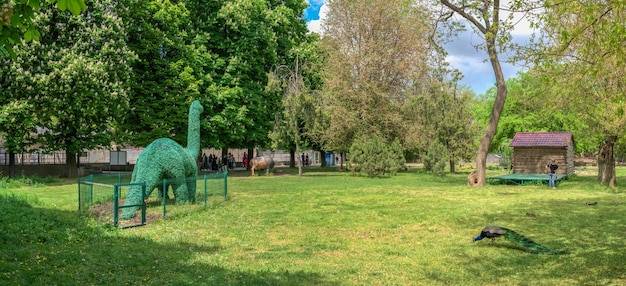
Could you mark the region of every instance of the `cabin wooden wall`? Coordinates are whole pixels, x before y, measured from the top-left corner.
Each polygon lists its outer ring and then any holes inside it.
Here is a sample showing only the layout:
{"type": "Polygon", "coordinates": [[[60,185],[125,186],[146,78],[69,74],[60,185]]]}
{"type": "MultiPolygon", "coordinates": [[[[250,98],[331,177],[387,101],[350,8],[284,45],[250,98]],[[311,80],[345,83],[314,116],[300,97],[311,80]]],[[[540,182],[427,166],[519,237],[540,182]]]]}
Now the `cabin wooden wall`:
{"type": "Polygon", "coordinates": [[[546,166],[550,161],[551,158],[555,158],[555,163],[560,166],[555,173],[571,175],[574,169],[573,145],[568,147],[515,147],[512,155],[513,173],[524,174],[547,174],[548,172],[546,166]]]}

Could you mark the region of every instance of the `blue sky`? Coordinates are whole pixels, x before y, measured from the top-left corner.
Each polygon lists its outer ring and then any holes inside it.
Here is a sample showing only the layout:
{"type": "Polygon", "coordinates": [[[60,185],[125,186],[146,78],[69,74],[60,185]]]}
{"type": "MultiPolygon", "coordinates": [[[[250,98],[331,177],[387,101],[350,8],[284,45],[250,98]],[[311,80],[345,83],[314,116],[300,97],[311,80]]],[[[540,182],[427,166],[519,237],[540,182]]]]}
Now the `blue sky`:
{"type": "Polygon", "coordinates": [[[325,0],[307,0],[309,6],[304,12],[304,17],[307,21],[308,22],[312,20],[319,20],[319,15],[320,9],[324,4],[325,0]]]}
{"type": "MultiPolygon", "coordinates": [[[[461,83],[469,87],[478,94],[484,94],[489,88],[494,86],[495,82],[495,77],[487,56],[486,52],[475,50],[474,45],[483,42],[482,38],[471,31],[468,26],[468,31],[462,32],[458,36],[445,46],[448,53],[447,61],[455,68],[459,70],[463,73],[464,77],[461,83]]],[[[320,32],[327,7],[324,6],[325,0],[307,0],[309,6],[304,12],[304,17],[307,21],[307,25],[310,31],[320,32]]],[[[531,32],[526,21],[519,21],[518,24],[512,34],[515,42],[522,43],[528,40],[531,32]]],[[[502,62],[502,66],[505,78],[514,77],[523,68],[502,62]]],[[[502,55],[501,61],[505,59],[507,55],[502,55]]]]}

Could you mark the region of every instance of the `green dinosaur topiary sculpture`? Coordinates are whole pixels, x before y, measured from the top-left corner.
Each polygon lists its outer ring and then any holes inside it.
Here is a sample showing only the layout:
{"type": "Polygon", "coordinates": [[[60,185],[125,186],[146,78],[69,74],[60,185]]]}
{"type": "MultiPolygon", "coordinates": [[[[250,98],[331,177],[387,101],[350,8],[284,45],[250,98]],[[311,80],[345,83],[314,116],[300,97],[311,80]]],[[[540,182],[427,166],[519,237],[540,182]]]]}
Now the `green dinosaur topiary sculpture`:
{"type": "MultiPolygon", "coordinates": [[[[171,183],[177,203],[195,202],[197,167],[196,161],[200,151],[200,115],[204,110],[200,102],[196,100],[191,105],[189,109],[188,126],[188,140],[186,149],[172,139],[166,138],[160,138],[155,140],[145,148],[138,158],[130,180],[134,183],[140,183],[145,182],[146,186],[146,197],[150,195],[153,190],[162,186],[163,179],[173,179],[171,183]],[[193,176],[193,179],[186,179],[193,176]]],[[[125,206],[142,204],[142,198],[141,187],[135,186],[130,186],[124,205],[125,206]]],[[[123,209],[121,219],[129,219],[135,216],[138,207],[128,207],[123,209]]]]}

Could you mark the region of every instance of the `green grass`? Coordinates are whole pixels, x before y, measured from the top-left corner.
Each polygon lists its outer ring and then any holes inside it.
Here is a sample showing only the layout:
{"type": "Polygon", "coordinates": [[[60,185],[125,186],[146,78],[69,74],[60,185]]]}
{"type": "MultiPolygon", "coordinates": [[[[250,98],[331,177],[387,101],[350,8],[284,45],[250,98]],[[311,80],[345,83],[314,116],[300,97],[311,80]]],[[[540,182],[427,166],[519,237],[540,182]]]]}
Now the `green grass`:
{"type": "MultiPolygon", "coordinates": [[[[42,185],[0,189],[0,284],[44,285],[312,285],[626,285],[626,194],[622,187],[614,188],[598,185],[593,175],[570,178],[553,191],[540,185],[522,186],[495,185],[478,188],[465,186],[467,173],[435,177],[413,170],[391,178],[366,178],[326,169],[307,169],[303,177],[283,175],[295,171],[283,169],[274,176],[234,176],[228,179],[229,201],[216,201],[205,210],[202,205],[168,206],[168,219],[155,221],[143,227],[118,230],[77,212],[76,181],[60,180],[42,185]],[[551,249],[569,251],[564,255],[539,255],[526,252],[507,240],[470,242],[485,225],[501,225],[516,231],[551,249]],[[535,217],[527,216],[526,212],[535,212],[535,217]],[[593,207],[586,202],[598,202],[593,207]]],[[[626,170],[618,169],[618,184],[626,182],[626,170]]],[[[500,175],[499,170],[489,170],[488,175],[500,175]]],[[[162,210],[155,207],[148,211],[158,213],[162,210]]]]}

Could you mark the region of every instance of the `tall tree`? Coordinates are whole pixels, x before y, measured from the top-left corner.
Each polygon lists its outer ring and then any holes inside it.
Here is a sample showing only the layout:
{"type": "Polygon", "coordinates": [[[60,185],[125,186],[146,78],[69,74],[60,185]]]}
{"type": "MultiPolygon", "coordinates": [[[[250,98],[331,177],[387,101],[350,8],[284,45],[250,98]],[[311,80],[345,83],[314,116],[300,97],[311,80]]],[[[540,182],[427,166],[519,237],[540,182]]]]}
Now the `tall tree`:
{"type": "MultiPolygon", "coordinates": [[[[36,114],[35,107],[26,100],[11,99],[10,95],[5,92],[12,90],[3,88],[0,92],[0,138],[3,142],[3,148],[8,152],[9,158],[9,177],[13,177],[16,175],[14,170],[15,162],[15,154],[28,151],[33,146],[30,135],[37,132],[34,114],[36,114]]],[[[5,75],[4,71],[0,71],[0,81],[5,82],[3,79],[5,75]]]]}
{"type": "Polygon", "coordinates": [[[443,5],[447,7],[454,13],[458,14],[470,23],[473,28],[484,38],[484,47],[487,52],[495,76],[497,92],[493,107],[489,121],[480,141],[476,161],[476,186],[484,186],[486,182],[486,161],[490,145],[496,133],[499,121],[507,96],[507,88],[498,53],[502,52],[502,48],[509,42],[510,38],[509,32],[511,25],[511,18],[503,19],[501,16],[502,9],[500,0],[487,0],[483,1],[475,0],[468,2],[464,0],[459,1],[439,0],[443,5]]]}
{"type": "Polygon", "coordinates": [[[133,65],[130,102],[131,110],[124,118],[123,127],[127,136],[125,141],[135,146],[146,146],[155,139],[163,137],[170,138],[184,146],[187,139],[187,114],[189,103],[196,99],[203,101],[205,97],[203,89],[212,82],[207,73],[213,57],[203,42],[190,36],[192,28],[189,9],[182,2],[162,0],[152,1],[127,1],[127,8],[122,16],[129,34],[128,46],[140,58],[133,65]]]}
{"type": "MultiPolygon", "coordinates": [[[[408,151],[423,154],[432,149],[438,150],[440,144],[446,154],[451,172],[455,173],[455,164],[461,159],[469,161],[475,154],[478,125],[474,120],[472,110],[474,103],[474,94],[471,90],[458,86],[458,79],[453,76],[451,80],[446,80],[443,76],[449,74],[440,68],[438,72],[433,72],[429,83],[425,85],[427,89],[409,100],[403,108],[403,112],[407,118],[413,118],[414,120],[410,127],[416,129],[417,138],[407,138],[408,151]],[[433,148],[433,144],[438,145],[433,148]]],[[[435,154],[428,154],[431,159],[441,161],[445,158],[434,158],[435,154]]]]}
{"type": "Polygon", "coordinates": [[[347,152],[356,138],[375,134],[391,143],[395,138],[403,139],[407,131],[400,111],[401,107],[413,93],[413,87],[429,70],[428,59],[432,50],[430,44],[431,28],[428,14],[424,12],[424,7],[400,0],[386,1],[381,0],[365,1],[333,0],[327,2],[329,10],[324,27],[324,42],[329,54],[324,71],[324,102],[321,106],[328,117],[328,127],[322,136],[326,149],[347,152]]]}
{"type": "Polygon", "coordinates": [[[306,24],[301,16],[306,4],[300,0],[279,1],[259,0],[240,0],[230,1],[218,0],[208,1],[188,0],[184,2],[190,11],[194,29],[191,33],[192,37],[206,41],[205,45],[215,57],[211,59],[208,74],[212,81],[201,91],[206,94],[205,111],[207,118],[207,139],[209,144],[215,148],[269,146],[268,133],[271,128],[282,97],[266,93],[265,88],[268,82],[267,74],[279,65],[289,63],[288,51],[302,41],[306,32],[306,24]]]}
{"type": "MultiPolygon", "coordinates": [[[[297,58],[293,69],[286,66],[280,66],[274,71],[270,72],[270,80],[268,84],[268,89],[273,89],[283,94],[282,103],[282,111],[277,112],[274,128],[270,136],[275,142],[282,141],[295,144],[295,155],[300,154],[302,143],[302,128],[303,100],[304,94],[308,92],[306,89],[301,71],[302,67],[297,58]]],[[[298,174],[302,175],[303,162],[301,156],[295,156],[297,162],[298,174]]]]}
{"type": "Polygon", "coordinates": [[[435,124],[436,137],[447,149],[449,156],[448,161],[451,174],[456,172],[455,166],[460,160],[470,161],[475,154],[476,143],[477,126],[472,116],[472,109],[474,94],[471,90],[460,88],[454,83],[441,88],[438,92],[433,91],[433,94],[438,94],[436,106],[440,107],[439,112],[430,120],[435,124]]]}
{"type": "Polygon", "coordinates": [[[33,138],[33,142],[38,143],[44,151],[65,151],[69,168],[69,176],[74,177],[77,173],[77,154],[84,150],[109,146],[116,138],[117,124],[119,117],[125,113],[128,107],[127,86],[130,76],[130,65],[136,56],[126,47],[126,34],[120,19],[116,13],[120,8],[115,1],[105,0],[96,0],[87,3],[90,12],[75,16],[71,16],[52,8],[44,9],[35,24],[42,33],[42,41],[15,48],[16,56],[14,60],[5,59],[3,65],[10,68],[3,80],[2,85],[6,94],[10,94],[14,100],[24,100],[36,108],[35,123],[43,129],[43,133],[33,138]]]}
{"type": "MultiPolygon", "coordinates": [[[[321,144],[315,136],[317,134],[316,129],[322,129],[323,119],[317,109],[322,81],[320,73],[324,62],[324,56],[319,49],[319,37],[316,33],[307,34],[307,40],[290,51],[290,59],[295,55],[295,61],[289,65],[281,65],[274,71],[270,73],[270,82],[268,86],[268,92],[277,92],[283,95],[281,107],[277,113],[273,129],[270,135],[273,141],[272,149],[287,149],[299,154],[301,149],[308,147],[321,152],[321,144]]],[[[296,167],[295,154],[289,166],[296,167]]],[[[303,161],[298,165],[303,165],[303,161]]]]}
{"type": "Polygon", "coordinates": [[[601,131],[603,138],[600,143],[598,162],[599,169],[598,182],[614,186],[616,183],[614,151],[615,142],[624,137],[626,126],[626,108],[624,102],[626,91],[623,79],[626,74],[626,57],[623,52],[623,44],[626,40],[626,16],[623,12],[626,8],[626,4],[620,1],[568,2],[540,1],[544,8],[537,16],[537,25],[544,30],[537,61],[551,77],[560,88],[560,96],[564,101],[587,107],[579,114],[593,127],[601,131]]]}

